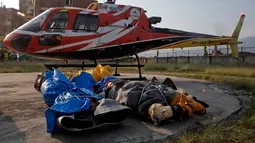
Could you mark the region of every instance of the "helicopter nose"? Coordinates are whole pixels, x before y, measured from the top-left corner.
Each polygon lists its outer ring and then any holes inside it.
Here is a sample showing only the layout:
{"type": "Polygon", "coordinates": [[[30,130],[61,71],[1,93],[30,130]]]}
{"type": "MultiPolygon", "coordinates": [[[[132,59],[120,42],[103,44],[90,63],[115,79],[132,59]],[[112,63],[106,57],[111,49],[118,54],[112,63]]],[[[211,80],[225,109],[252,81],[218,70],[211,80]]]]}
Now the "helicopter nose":
{"type": "Polygon", "coordinates": [[[30,42],[31,42],[32,36],[28,35],[22,35],[10,34],[5,38],[4,43],[8,48],[19,52],[25,52],[30,42]]]}

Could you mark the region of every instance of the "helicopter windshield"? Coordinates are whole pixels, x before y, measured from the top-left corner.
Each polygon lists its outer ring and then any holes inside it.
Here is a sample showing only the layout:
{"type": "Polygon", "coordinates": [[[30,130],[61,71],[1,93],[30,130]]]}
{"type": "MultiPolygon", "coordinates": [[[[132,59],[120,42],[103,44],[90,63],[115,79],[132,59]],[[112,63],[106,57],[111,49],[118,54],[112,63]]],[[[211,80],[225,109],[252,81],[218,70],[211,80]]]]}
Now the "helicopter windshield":
{"type": "Polygon", "coordinates": [[[17,29],[21,30],[24,30],[34,32],[39,32],[41,28],[41,27],[51,12],[51,9],[49,9],[45,11],[31,20],[32,21],[29,21],[17,29]]]}

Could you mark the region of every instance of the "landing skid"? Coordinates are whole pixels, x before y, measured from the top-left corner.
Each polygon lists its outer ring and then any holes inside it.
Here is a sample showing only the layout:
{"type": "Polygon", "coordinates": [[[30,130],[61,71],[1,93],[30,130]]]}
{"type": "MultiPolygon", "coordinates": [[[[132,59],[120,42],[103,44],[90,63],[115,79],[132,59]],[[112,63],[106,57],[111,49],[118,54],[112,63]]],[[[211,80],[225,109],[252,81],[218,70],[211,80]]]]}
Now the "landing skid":
{"type": "MultiPolygon", "coordinates": [[[[137,64],[136,65],[132,64],[119,64],[117,60],[116,64],[100,64],[103,66],[108,65],[112,67],[115,67],[115,73],[112,75],[116,76],[120,76],[120,74],[118,72],[118,67],[137,67],[138,69],[138,74],[139,74],[138,78],[122,78],[120,79],[131,80],[147,80],[146,77],[143,77],[141,72],[141,68],[145,66],[140,64],[139,56],[136,54],[134,54],[137,60],[137,64]]],[[[83,70],[86,67],[96,67],[98,63],[97,62],[94,58],[94,64],[85,64],[83,61],[82,64],[47,64],[43,65],[49,70],[53,70],[61,67],[67,68],[65,67],[79,67],[83,70]]]]}

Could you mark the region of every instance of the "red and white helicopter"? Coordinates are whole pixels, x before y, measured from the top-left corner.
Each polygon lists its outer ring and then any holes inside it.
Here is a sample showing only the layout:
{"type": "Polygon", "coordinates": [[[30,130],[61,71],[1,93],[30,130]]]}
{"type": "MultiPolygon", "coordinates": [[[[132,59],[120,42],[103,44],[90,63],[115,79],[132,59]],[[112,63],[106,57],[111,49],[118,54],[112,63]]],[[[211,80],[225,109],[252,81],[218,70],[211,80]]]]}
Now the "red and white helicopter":
{"type": "Polygon", "coordinates": [[[161,17],[154,17],[148,18],[144,9],[137,7],[126,5],[119,5],[115,4],[115,1],[109,0],[107,2],[103,3],[94,2],[85,9],[72,7],[63,7],[51,8],[47,10],[7,35],[3,43],[10,49],[17,52],[24,53],[43,58],[69,60],[92,60],[96,61],[96,59],[114,59],[132,55],[152,49],[166,47],[179,42],[184,41],[201,38],[219,38],[220,36],[189,32],[171,29],[153,27],[152,25],[161,22],[161,17]]]}

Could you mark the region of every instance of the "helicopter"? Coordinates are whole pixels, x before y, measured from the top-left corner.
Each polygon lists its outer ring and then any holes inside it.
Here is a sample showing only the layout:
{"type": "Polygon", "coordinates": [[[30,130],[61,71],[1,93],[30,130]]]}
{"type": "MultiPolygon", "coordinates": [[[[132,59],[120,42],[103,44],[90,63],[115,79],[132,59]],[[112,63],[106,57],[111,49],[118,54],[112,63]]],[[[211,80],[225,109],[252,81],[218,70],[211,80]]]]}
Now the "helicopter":
{"type": "MultiPolygon", "coordinates": [[[[143,8],[134,6],[116,4],[114,0],[106,0],[108,1],[103,3],[95,2],[91,3],[87,8],[69,7],[58,7],[50,8],[26,23],[7,35],[3,43],[10,49],[16,52],[28,54],[36,57],[49,59],[72,60],[94,60],[95,64],[97,64],[96,60],[103,59],[115,59],[135,55],[138,61],[139,74],[140,76],[140,66],[139,58],[137,54],[148,50],[177,48],[214,45],[230,45],[232,49],[232,56],[238,56],[237,44],[239,44],[238,37],[244,20],[245,14],[241,14],[241,16],[237,26],[232,36],[219,36],[185,31],[165,28],[158,28],[152,25],[162,22],[162,18],[157,16],[147,17],[146,12],[143,8]]],[[[45,65],[48,69],[53,67],[68,66],[73,66],[75,65],[45,65]]],[[[118,64],[115,64],[115,67],[122,66],[118,64]]],[[[83,61],[82,67],[86,67],[85,66],[83,61]]],[[[90,67],[94,65],[86,65],[90,67]]]]}

